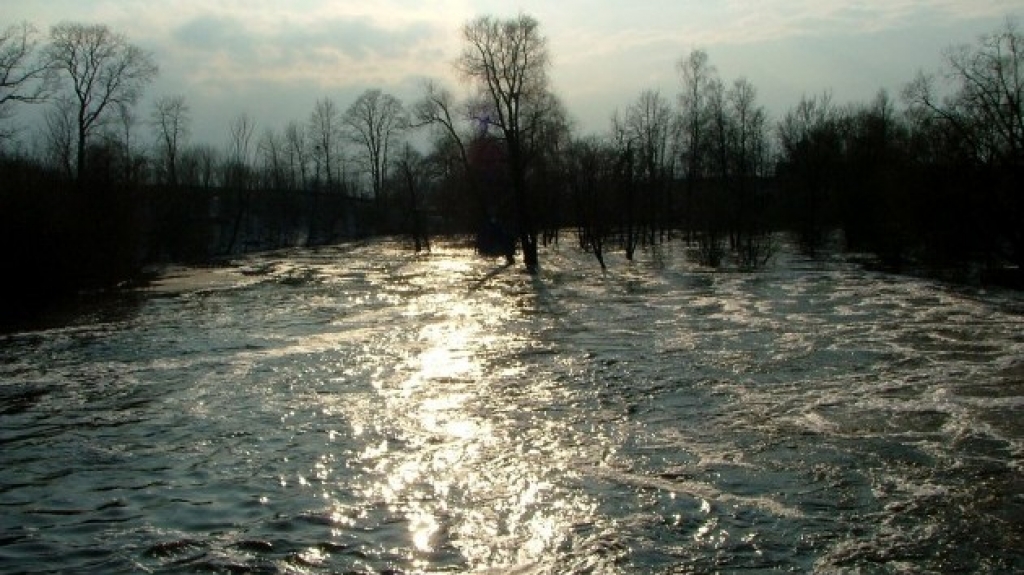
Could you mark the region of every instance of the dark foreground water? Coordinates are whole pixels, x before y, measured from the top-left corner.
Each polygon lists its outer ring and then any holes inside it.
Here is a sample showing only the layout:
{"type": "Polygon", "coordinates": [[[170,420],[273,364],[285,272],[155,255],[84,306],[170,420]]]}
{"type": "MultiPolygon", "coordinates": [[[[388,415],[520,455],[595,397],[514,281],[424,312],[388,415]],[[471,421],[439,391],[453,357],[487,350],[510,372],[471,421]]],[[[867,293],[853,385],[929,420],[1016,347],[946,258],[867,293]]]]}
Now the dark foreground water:
{"type": "Polygon", "coordinates": [[[842,262],[812,264],[783,256],[764,274],[706,273],[688,264],[680,248],[645,255],[631,266],[617,259],[603,276],[593,261],[568,248],[546,254],[538,279],[450,247],[421,257],[385,243],[247,257],[227,269],[182,271],[155,287],[91,308],[64,327],[0,336],[0,572],[237,572],[280,573],[371,572],[617,573],[773,571],[848,573],[1014,572],[1024,570],[1024,296],[863,271],[842,262]]]}

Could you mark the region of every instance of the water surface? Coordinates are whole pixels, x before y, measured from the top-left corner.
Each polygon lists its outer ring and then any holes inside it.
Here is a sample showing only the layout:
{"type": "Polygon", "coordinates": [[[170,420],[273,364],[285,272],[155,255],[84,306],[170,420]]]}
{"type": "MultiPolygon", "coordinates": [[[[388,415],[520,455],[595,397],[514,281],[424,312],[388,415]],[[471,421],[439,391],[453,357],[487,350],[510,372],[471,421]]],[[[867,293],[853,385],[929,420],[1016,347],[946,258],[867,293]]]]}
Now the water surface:
{"type": "Polygon", "coordinates": [[[711,273],[690,264],[680,246],[645,254],[633,265],[613,258],[607,275],[585,256],[565,247],[544,254],[543,271],[535,278],[451,246],[420,257],[386,242],[248,256],[221,270],[178,270],[154,286],[92,307],[57,327],[0,336],[0,572],[239,572],[284,573],[382,572],[609,573],[777,571],[847,573],[1008,572],[1024,570],[1024,481],[1021,476],[1024,384],[1024,298],[1015,292],[986,291],[866,271],[841,261],[812,263],[782,254],[765,273],[711,273]]]}

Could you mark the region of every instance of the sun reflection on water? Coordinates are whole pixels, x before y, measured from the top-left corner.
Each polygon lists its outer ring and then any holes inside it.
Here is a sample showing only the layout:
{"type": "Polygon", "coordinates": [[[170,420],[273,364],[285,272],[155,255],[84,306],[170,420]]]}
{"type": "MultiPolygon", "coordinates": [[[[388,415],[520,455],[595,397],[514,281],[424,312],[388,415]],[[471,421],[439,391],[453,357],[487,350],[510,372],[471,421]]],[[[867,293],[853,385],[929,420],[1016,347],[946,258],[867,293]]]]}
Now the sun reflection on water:
{"type": "MultiPolygon", "coordinates": [[[[402,324],[388,326],[387,335],[373,352],[380,358],[371,373],[375,395],[353,403],[339,403],[352,433],[364,445],[347,464],[360,470],[354,487],[369,506],[358,514],[336,511],[339,526],[348,521],[402,527],[406,534],[387,551],[404,558],[416,570],[505,568],[536,564],[553,555],[574,527],[593,513],[596,506],[553,482],[575,456],[562,447],[565,430],[536,421],[533,413],[516,411],[524,394],[551,401],[550,382],[532,376],[520,358],[531,342],[508,325],[522,309],[500,292],[465,289],[482,273],[479,265],[462,256],[435,255],[417,262],[428,269],[408,276],[421,284],[403,304],[402,324]]],[[[331,507],[343,508],[337,500],[331,507]]]]}

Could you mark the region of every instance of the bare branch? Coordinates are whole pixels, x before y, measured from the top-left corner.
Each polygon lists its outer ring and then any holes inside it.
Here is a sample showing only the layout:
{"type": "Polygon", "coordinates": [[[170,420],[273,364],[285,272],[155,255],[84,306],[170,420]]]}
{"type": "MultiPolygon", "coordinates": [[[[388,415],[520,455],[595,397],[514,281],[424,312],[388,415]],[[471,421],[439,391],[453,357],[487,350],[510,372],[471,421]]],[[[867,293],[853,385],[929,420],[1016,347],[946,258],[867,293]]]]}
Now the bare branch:
{"type": "Polygon", "coordinates": [[[143,89],[159,72],[150,54],[130,43],[124,35],[112,32],[107,26],[65,23],[53,27],[50,34],[51,42],[46,51],[46,60],[50,68],[69,82],[77,104],[77,173],[80,178],[85,166],[85,148],[96,127],[101,125],[110,109],[125,105],[132,106],[138,101],[143,89]]]}

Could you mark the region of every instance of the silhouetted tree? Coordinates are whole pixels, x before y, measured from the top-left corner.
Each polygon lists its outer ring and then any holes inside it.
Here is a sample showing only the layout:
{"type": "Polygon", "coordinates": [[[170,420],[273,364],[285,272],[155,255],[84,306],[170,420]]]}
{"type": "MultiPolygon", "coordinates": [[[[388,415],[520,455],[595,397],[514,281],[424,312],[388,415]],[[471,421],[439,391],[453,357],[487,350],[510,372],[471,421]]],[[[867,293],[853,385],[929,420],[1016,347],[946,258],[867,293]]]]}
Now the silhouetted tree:
{"type": "Polygon", "coordinates": [[[571,125],[562,101],[549,91],[545,97],[538,99],[537,103],[527,109],[528,124],[534,128],[525,132],[524,148],[530,168],[528,173],[527,188],[531,193],[530,205],[534,207],[537,214],[536,224],[545,246],[558,241],[558,232],[563,224],[567,191],[565,155],[571,139],[571,125]]]}
{"type": "Polygon", "coordinates": [[[379,202],[382,198],[382,193],[387,175],[391,149],[398,135],[407,127],[408,123],[402,103],[397,98],[378,89],[371,89],[363,92],[348,109],[343,118],[349,137],[361,150],[362,160],[371,182],[371,189],[374,200],[379,202]]]}
{"type": "Polygon", "coordinates": [[[529,159],[525,145],[531,131],[538,128],[539,113],[530,113],[531,109],[541,112],[546,104],[549,91],[547,73],[549,62],[547,41],[540,33],[538,21],[530,16],[522,14],[514,18],[502,20],[489,16],[482,16],[463,26],[462,34],[465,45],[458,64],[462,73],[478,87],[493,116],[486,121],[500,130],[506,150],[508,171],[516,206],[517,225],[526,268],[533,273],[538,271],[537,225],[527,188],[527,174],[529,159]]]}
{"type": "Polygon", "coordinates": [[[778,176],[785,196],[784,200],[791,227],[795,229],[804,248],[812,254],[822,247],[828,234],[835,226],[835,194],[843,160],[843,133],[845,121],[841,112],[833,105],[830,93],[825,93],[820,96],[802,98],[798,105],[787,113],[778,126],[781,157],[778,169],[778,176]]]}
{"type": "Polygon", "coordinates": [[[72,99],[77,104],[76,119],[76,177],[81,180],[86,164],[85,152],[91,136],[118,104],[135,104],[145,86],[156,76],[158,69],[150,54],[128,41],[125,35],[111,31],[107,26],[66,23],[52,27],[50,35],[51,40],[47,50],[47,60],[71,85],[72,99]]]}
{"type": "Polygon", "coordinates": [[[854,108],[849,114],[843,147],[845,158],[837,200],[839,217],[848,250],[875,252],[888,267],[899,268],[907,257],[921,231],[920,220],[930,211],[929,217],[936,214],[919,203],[911,174],[912,169],[908,126],[902,114],[898,113],[888,93],[882,89],[871,102],[854,108]]]}
{"type": "Polygon", "coordinates": [[[440,134],[454,146],[464,167],[468,167],[468,158],[466,149],[464,129],[458,124],[459,116],[455,111],[457,104],[453,95],[449,90],[432,81],[427,81],[423,87],[423,96],[412,106],[410,122],[413,127],[428,125],[437,127],[440,134]]]}
{"type": "Polygon", "coordinates": [[[261,134],[256,147],[262,184],[264,188],[276,191],[284,190],[286,187],[287,175],[285,156],[286,145],[284,137],[268,127],[261,134]]]}
{"type": "Polygon", "coordinates": [[[707,155],[710,149],[709,138],[711,115],[708,102],[712,88],[717,80],[717,70],[710,64],[707,52],[699,49],[693,51],[676,65],[682,79],[682,89],[679,98],[681,112],[679,130],[681,161],[685,183],[685,191],[683,211],[684,224],[688,242],[694,238],[692,234],[695,224],[693,212],[695,207],[694,196],[701,181],[706,175],[707,155]]]}
{"type": "Polygon", "coordinates": [[[770,224],[767,220],[767,209],[761,183],[767,175],[768,163],[768,146],[767,117],[763,108],[756,103],[756,88],[745,77],[736,80],[726,95],[731,130],[730,143],[730,162],[729,187],[731,212],[731,224],[730,237],[732,250],[737,254],[740,265],[746,268],[756,268],[765,264],[772,253],[770,224]]]}
{"type": "Polygon", "coordinates": [[[160,97],[154,104],[151,119],[152,125],[156,131],[157,141],[157,147],[161,161],[164,175],[163,182],[172,187],[178,187],[178,167],[179,153],[189,135],[191,119],[189,113],[189,108],[183,95],[160,97]]]}
{"type": "Polygon", "coordinates": [[[674,120],[669,102],[656,90],[645,90],[638,96],[637,100],[626,109],[624,116],[613,129],[628,143],[630,151],[634,156],[635,188],[640,197],[631,199],[626,208],[631,216],[640,210],[640,218],[631,217],[627,225],[626,255],[631,261],[636,243],[654,243],[656,231],[664,224],[667,184],[671,177],[671,164],[670,149],[674,120]],[[640,204],[634,206],[634,200],[640,204]]]}
{"type": "Polygon", "coordinates": [[[427,81],[423,87],[423,95],[413,105],[410,111],[410,123],[412,127],[431,126],[435,134],[437,156],[435,160],[443,163],[447,169],[442,170],[450,175],[454,175],[459,181],[449,178],[449,185],[453,188],[463,184],[470,192],[473,204],[474,217],[481,223],[486,217],[486,204],[480,187],[471,169],[467,142],[472,138],[464,121],[466,113],[456,111],[458,105],[452,92],[433,81],[427,81]],[[451,164],[444,159],[452,156],[457,160],[458,174],[452,174],[451,164]],[[445,151],[454,151],[456,154],[445,154],[445,151]]]}
{"type": "Polygon", "coordinates": [[[295,121],[290,121],[286,127],[284,132],[286,154],[289,173],[290,187],[294,189],[306,190],[308,185],[308,179],[309,149],[305,129],[302,125],[295,121]]]}
{"type": "Polygon", "coordinates": [[[121,157],[123,180],[127,186],[136,186],[144,182],[147,162],[145,156],[137,148],[136,143],[137,135],[135,130],[137,123],[137,115],[133,106],[127,103],[119,103],[117,107],[116,120],[113,124],[112,132],[116,132],[113,136],[121,151],[121,157]]]}
{"type": "Polygon", "coordinates": [[[230,123],[229,128],[230,134],[226,162],[224,166],[223,184],[227,189],[235,191],[235,210],[231,231],[224,251],[231,254],[235,249],[245,218],[249,212],[252,193],[251,186],[251,153],[252,139],[255,128],[255,121],[245,112],[235,117],[230,123]]]}
{"type": "Polygon", "coordinates": [[[610,238],[615,220],[614,214],[619,211],[614,201],[617,152],[606,142],[592,137],[573,141],[568,149],[568,171],[570,191],[574,207],[577,236],[580,247],[593,253],[603,270],[607,268],[604,256],[606,243],[610,238]]]}
{"type": "Polygon", "coordinates": [[[948,142],[957,144],[956,154],[964,163],[964,168],[975,172],[973,186],[982,197],[970,202],[980,207],[979,217],[986,222],[982,230],[989,237],[994,250],[1005,250],[1010,260],[1024,269],[1024,192],[1024,88],[1024,37],[1013,20],[1008,20],[1002,30],[982,37],[977,46],[963,46],[952,49],[947,53],[948,78],[952,81],[954,92],[941,103],[936,94],[934,77],[922,74],[905,89],[904,96],[918,115],[943,125],[955,134],[955,138],[947,138],[948,142]]]}
{"type": "Polygon", "coordinates": [[[49,106],[44,116],[43,135],[46,163],[70,180],[74,177],[74,142],[75,135],[74,104],[71,99],[65,96],[57,97],[49,106]]]}
{"type": "Polygon", "coordinates": [[[312,156],[316,166],[315,175],[316,179],[315,186],[320,186],[323,171],[327,189],[332,192],[340,177],[341,147],[340,141],[342,125],[340,112],[332,99],[325,97],[317,100],[309,120],[309,126],[307,134],[312,148],[312,156]]]}
{"type": "Polygon", "coordinates": [[[208,144],[197,144],[186,147],[181,154],[179,173],[182,184],[189,187],[198,188],[209,191],[220,184],[217,178],[217,168],[221,161],[220,154],[216,148],[208,144]]]}
{"type": "Polygon", "coordinates": [[[423,250],[430,251],[430,244],[424,195],[429,185],[429,170],[427,160],[408,143],[405,143],[395,161],[396,175],[396,192],[399,197],[404,197],[404,201],[398,201],[399,205],[403,206],[404,223],[405,232],[413,239],[415,252],[419,252],[423,250]]]}
{"type": "Polygon", "coordinates": [[[21,103],[38,103],[45,100],[49,91],[45,79],[49,66],[45,58],[38,57],[37,50],[39,40],[37,28],[26,22],[9,26],[0,32],[0,145],[13,134],[14,128],[7,123],[13,115],[15,105],[21,103]]]}

